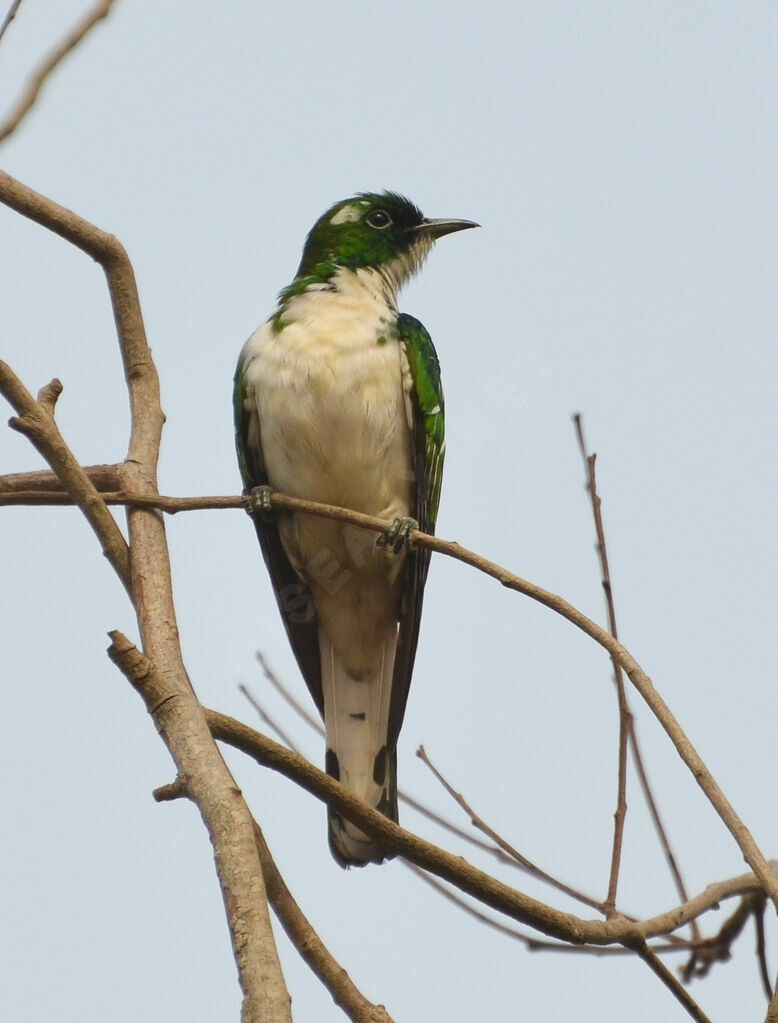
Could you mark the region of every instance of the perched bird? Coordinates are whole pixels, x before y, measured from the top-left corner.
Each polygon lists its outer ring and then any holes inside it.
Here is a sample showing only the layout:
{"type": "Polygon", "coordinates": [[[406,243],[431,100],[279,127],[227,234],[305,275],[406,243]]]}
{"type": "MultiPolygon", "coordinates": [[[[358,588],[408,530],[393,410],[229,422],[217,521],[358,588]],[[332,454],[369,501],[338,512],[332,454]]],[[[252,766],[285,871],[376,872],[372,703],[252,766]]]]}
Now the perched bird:
{"type": "MultiPolygon", "coordinates": [[[[258,536],[293,651],[326,727],[326,771],[368,804],[397,822],[396,746],[406,704],[416,651],[429,554],[406,543],[411,527],[433,532],[438,507],[444,451],[444,412],[438,360],[430,336],[419,321],[397,310],[398,289],[418,270],[438,237],[478,225],[466,220],[426,219],[415,205],[397,193],[362,193],[330,207],[310,230],[296,277],[280,294],[277,310],[247,341],[238,360],[234,396],[238,458],[258,536]],[[385,537],[326,518],[270,509],[269,488],[300,498],[339,506],[394,521],[385,537]]],[[[330,808],[328,844],[341,867],[384,861],[388,856],[379,843],[330,808]]]]}

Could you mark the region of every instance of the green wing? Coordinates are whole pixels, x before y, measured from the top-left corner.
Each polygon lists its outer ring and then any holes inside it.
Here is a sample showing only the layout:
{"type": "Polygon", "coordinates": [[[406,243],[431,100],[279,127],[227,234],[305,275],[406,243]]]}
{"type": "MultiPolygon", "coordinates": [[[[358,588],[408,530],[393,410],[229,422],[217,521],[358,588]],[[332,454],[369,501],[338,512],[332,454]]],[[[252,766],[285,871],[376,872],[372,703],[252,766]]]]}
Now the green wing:
{"type": "Polygon", "coordinates": [[[402,314],[398,318],[397,329],[400,340],[404,347],[414,387],[412,396],[414,408],[413,449],[416,496],[416,507],[413,515],[423,531],[434,532],[440,497],[445,446],[444,417],[444,402],[438,357],[429,334],[421,323],[410,315],[402,314]]]}
{"type": "MultiPolygon", "coordinates": [[[[439,503],[445,447],[444,436],[444,403],[438,358],[429,334],[421,323],[410,315],[402,314],[398,317],[396,332],[405,352],[413,386],[411,394],[412,416],[412,456],[414,477],[411,516],[417,520],[422,531],[434,533],[439,503]]],[[[406,556],[405,579],[399,626],[398,643],[395,661],[389,725],[389,749],[395,748],[404,714],[415,659],[425,586],[430,558],[429,550],[414,548],[406,556]]]]}

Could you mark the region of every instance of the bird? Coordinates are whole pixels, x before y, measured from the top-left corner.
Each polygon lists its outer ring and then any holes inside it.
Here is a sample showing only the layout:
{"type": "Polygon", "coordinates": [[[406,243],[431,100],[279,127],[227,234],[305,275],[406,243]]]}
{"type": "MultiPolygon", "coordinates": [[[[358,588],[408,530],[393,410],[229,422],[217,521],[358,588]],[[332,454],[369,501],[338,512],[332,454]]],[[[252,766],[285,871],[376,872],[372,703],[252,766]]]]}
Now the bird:
{"type": "MultiPolygon", "coordinates": [[[[438,358],[429,333],[416,318],[397,311],[397,292],[421,267],[436,239],[480,225],[465,219],[426,219],[415,204],[396,192],[361,193],[330,206],[309,231],[295,278],[280,292],[276,311],[249,337],[239,357],[234,386],[236,445],[245,494],[292,650],[325,727],[327,773],[369,805],[397,823],[397,746],[415,659],[430,553],[409,543],[411,529],[434,532],[439,502],[444,454],[444,404],[438,358]],[[383,536],[320,516],[271,508],[272,490],[298,498],[334,505],[386,519],[392,526],[383,536]]],[[[385,848],[330,806],[327,813],[330,852],[341,867],[362,866],[392,858],[385,848]]]]}

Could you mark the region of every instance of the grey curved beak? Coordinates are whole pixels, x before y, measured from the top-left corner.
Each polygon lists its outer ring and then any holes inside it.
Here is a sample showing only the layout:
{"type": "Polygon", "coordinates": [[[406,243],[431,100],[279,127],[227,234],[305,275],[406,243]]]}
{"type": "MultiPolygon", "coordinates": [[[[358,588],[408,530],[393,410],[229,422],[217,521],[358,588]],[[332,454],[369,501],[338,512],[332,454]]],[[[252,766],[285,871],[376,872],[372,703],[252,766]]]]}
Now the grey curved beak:
{"type": "Polygon", "coordinates": [[[479,227],[478,223],[472,221],[459,219],[425,219],[414,229],[419,232],[430,235],[435,239],[442,237],[448,234],[467,229],[479,227]]]}

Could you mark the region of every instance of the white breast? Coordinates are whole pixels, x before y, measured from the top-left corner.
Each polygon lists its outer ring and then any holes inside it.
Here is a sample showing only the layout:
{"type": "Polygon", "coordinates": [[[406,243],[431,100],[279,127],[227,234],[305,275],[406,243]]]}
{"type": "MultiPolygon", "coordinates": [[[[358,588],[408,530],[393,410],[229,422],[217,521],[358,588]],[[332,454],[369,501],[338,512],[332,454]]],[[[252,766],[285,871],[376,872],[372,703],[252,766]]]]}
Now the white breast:
{"type": "Polygon", "coordinates": [[[332,503],[388,518],[409,513],[411,476],[410,431],[407,394],[410,382],[405,354],[390,329],[397,313],[390,305],[381,279],[365,271],[339,273],[336,290],[309,290],[287,302],[280,330],[267,323],[250,338],[243,351],[247,402],[258,412],[264,459],[271,486],[295,496],[332,503]]]}

